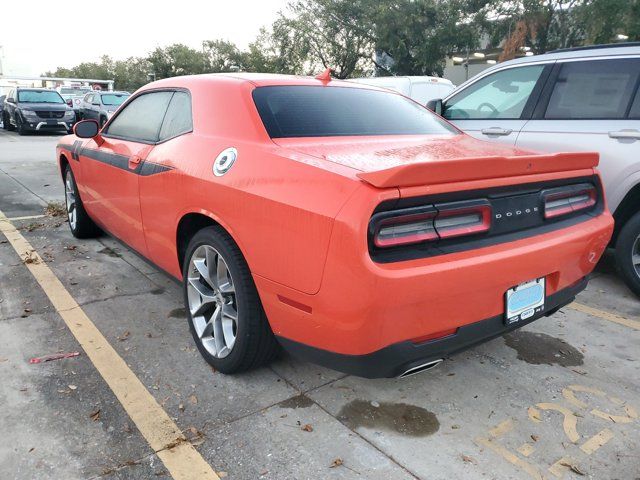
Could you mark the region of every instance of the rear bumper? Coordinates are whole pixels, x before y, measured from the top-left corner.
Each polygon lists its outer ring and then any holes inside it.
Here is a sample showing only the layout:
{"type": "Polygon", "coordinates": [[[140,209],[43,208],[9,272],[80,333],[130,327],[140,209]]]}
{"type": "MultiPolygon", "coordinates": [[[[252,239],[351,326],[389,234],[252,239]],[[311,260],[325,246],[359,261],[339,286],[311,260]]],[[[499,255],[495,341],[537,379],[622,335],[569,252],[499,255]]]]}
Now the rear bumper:
{"type": "Polygon", "coordinates": [[[320,349],[281,337],[277,339],[287,351],[300,358],[320,365],[350,374],[368,378],[396,377],[413,368],[430,362],[440,360],[521,327],[542,317],[550,315],[563,306],[573,301],[576,295],[586,287],[588,280],[584,277],[576,283],[547,297],[544,313],[513,325],[505,326],[503,314],[459,327],[455,334],[442,338],[418,344],[407,341],[397,343],[364,355],[356,355],[342,354],[320,349]]]}

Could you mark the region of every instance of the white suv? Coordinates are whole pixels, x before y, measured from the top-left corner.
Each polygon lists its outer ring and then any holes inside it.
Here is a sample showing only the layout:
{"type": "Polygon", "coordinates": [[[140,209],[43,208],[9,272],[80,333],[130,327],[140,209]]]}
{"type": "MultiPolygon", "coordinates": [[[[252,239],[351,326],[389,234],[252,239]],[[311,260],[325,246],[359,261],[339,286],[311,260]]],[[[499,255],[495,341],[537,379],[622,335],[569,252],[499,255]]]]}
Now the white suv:
{"type": "Polygon", "coordinates": [[[538,56],[526,57],[502,63],[488,69],[463,84],[445,99],[430,102],[428,106],[474,137],[508,144],[527,149],[550,152],[565,151],[596,151],[600,153],[600,166],[609,206],[617,222],[612,244],[615,248],[618,268],[628,286],[640,297],[640,43],[561,50],[538,56]]]}

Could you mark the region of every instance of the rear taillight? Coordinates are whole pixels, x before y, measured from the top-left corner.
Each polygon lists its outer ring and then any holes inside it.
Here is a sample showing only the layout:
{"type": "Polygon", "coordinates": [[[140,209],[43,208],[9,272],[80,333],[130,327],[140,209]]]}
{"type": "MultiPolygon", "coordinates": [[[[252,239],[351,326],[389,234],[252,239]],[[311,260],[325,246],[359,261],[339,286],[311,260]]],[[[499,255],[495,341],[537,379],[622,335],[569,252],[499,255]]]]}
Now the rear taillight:
{"type": "Polygon", "coordinates": [[[588,184],[580,184],[548,190],[542,192],[544,208],[544,218],[549,219],[567,215],[572,213],[586,210],[596,205],[597,201],[597,191],[594,185],[588,184]]]}
{"type": "Polygon", "coordinates": [[[432,208],[427,208],[422,211],[416,211],[416,213],[402,214],[381,219],[376,227],[374,235],[374,245],[381,248],[430,241],[438,239],[438,236],[434,227],[434,219],[438,211],[432,208]]]}
{"type": "Polygon", "coordinates": [[[376,247],[383,248],[433,241],[483,233],[489,231],[491,224],[491,207],[488,201],[478,200],[435,205],[437,206],[420,207],[379,214],[378,218],[373,217],[373,242],[376,247]]]}
{"type": "Polygon", "coordinates": [[[438,210],[438,214],[434,223],[439,238],[443,239],[469,235],[486,232],[490,229],[491,223],[491,208],[488,202],[480,201],[477,205],[460,207],[447,208],[447,205],[437,205],[438,210]]]}

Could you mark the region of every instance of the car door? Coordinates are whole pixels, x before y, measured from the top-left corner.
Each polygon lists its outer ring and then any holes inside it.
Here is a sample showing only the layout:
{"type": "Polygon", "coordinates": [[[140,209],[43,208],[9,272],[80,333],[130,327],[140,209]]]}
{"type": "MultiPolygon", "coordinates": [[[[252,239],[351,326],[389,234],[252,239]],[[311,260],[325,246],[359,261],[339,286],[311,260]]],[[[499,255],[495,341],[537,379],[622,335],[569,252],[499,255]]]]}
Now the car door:
{"type": "Polygon", "coordinates": [[[161,126],[173,91],[162,91],[142,92],[128,103],[105,127],[99,136],[87,142],[79,154],[85,188],[88,194],[85,204],[88,210],[108,231],[140,253],[146,256],[146,248],[139,202],[139,182],[143,163],[158,141],[161,126]]]}
{"type": "Polygon", "coordinates": [[[544,151],[596,151],[600,153],[600,168],[611,211],[615,210],[631,186],[640,181],[640,101],[637,91],[640,80],[640,58],[608,58],[557,62],[532,118],[523,128],[517,141],[517,146],[544,151]]]}
{"type": "Polygon", "coordinates": [[[484,75],[447,99],[443,105],[443,116],[467,133],[479,139],[495,141],[515,146],[517,135],[530,117],[538,97],[553,65],[543,64],[512,66],[484,75]]]}
{"type": "Polygon", "coordinates": [[[174,271],[176,264],[175,237],[176,220],[182,213],[184,199],[180,199],[178,186],[180,182],[180,162],[188,162],[191,158],[189,152],[194,150],[193,138],[189,134],[193,129],[191,99],[189,92],[185,90],[178,90],[173,94],[160,131],[159,142],[149,154],[141,167],[140,186],[140,201],[142,217],[149,258],[156,264],[167,271],[174,271]]]}

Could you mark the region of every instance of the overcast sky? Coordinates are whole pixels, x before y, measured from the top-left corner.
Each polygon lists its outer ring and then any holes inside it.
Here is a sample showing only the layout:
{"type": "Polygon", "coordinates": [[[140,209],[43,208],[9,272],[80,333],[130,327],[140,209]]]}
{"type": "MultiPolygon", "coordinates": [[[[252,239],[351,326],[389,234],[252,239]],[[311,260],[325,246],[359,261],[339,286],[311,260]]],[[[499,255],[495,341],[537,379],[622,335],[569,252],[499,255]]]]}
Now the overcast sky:
{"type": "Polygon", "coordinates": [[[180,43],[199,49],[203,40],[219,38],[232,41],[244,48],[253,40],[261,27],[270,25],[276,17],[278,11],[286,7],[288,0],[182,0],[169,2],[144,0],[110,0],[106,2],[54,2],[43,0],[30,0],[4,9],[0,17],[0,57],[5,75],[37,75],[60,66],[70,67],[84,61],[96,61],[103,53],[118,59],[144,55],[158,46],[180,43]]]}

